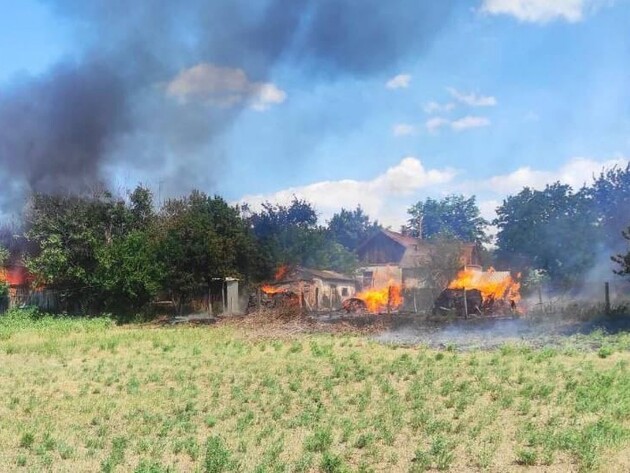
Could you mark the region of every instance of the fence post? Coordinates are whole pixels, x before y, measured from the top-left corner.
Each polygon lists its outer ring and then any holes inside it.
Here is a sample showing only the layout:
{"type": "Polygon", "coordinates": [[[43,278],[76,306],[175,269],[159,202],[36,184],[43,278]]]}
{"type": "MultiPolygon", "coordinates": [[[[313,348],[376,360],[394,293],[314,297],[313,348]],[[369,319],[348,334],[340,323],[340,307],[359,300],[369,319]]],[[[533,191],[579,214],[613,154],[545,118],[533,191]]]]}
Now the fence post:
{"type": "Polygon", "coordinates": [[[605,282],[605,311],[606,315],[610,315],[611,311],[610,294],[609,282],[605,282]]]}
{"type": "Polygon", "coordinates": [[[330,292],[329,309],[330,309],[329,316],[332,317],[333,311],[333,289],[331,285],[330,288],[330,292]]]}
{"type": "Polygon", "coordinates": [[[260,312],[261,308],[261,302],[262,296],[261,292],[262,292],[260,287],[258,287],[257,290],[257,312],[260,312]]]}
{"type": "Polygon", "coordinates": [[[464,318],[466,318],[468,317],[468,313],[467,296],[467,292],[465,287],[463,288],[464,304],[464,318]]]}

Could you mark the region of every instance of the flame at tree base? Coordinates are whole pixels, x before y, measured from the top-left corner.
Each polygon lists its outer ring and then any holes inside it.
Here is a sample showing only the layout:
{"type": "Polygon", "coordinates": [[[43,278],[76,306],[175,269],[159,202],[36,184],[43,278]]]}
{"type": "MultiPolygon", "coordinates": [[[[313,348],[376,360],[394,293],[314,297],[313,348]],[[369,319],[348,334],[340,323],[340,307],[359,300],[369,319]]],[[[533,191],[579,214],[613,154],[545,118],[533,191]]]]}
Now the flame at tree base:
{"type": "Polygon", "coordinates": [[[397,310],[403,303],[402,291],[401,286],[391,282],[388,286],[381,289],[367,289],[358,294],[356,298],[360,299],[365,302],[368,311],[374,313],[384,312],[388,310],[397,310]]]}

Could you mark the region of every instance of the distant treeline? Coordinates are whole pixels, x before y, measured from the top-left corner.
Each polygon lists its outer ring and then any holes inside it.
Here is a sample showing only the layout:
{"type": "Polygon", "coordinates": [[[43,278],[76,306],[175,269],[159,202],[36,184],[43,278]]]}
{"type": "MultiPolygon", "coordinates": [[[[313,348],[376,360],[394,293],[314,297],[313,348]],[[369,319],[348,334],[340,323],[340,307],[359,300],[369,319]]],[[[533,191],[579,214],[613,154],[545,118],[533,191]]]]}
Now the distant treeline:
{"type": "MultiPolygon", "coordinates": [[[[342,209],[324,224],[319,222],[316,210],[311,203],[296,198],[288,205],[266,203],[258,210],[227,203],[223,198],[196,191],[185,197],[169,200],[157,207],[148,188],[138,187],[126,196],[116,196],[106,191],[94,192],[89,195],[56,195],[36,194],[31,197],[19,228],[2,230],[0,237],[7,252],[0,250],[0,257],[6,260],[19,258],[35,278],[34,283],[65,294],[74,310],[86,313],[104,312],[135,313],[143,310],[158,297],[167,297],[181,305],[206,292],[215,278],[236,277],[245,285],[269,279],[280,265],[300,265],[352,273],[358,266],[356,248],[381,227],[359,207],[353,210],[342,209]]],[[[531,272],[557,288],[569,288],[594,266],[601,255],[608,261],[615,256],[619,273],[629,274],[630,260],[627,243],[622,233],[630,224],[630,172],[629,168],[608,170],[595,177],[591,184],[578,190],[556,182],[539,191],[526,188],[505,200],[497,210],[497,219],[491,223],[482,218],[475,198],[456,195],[420,201],[408,209],[409,221],[400,231],[421,238],[475,242],[485,249],[485,260],[503,267],[531,272]],[[488,236],[489,224],[499,230],[493,242],[488,236]]]]}

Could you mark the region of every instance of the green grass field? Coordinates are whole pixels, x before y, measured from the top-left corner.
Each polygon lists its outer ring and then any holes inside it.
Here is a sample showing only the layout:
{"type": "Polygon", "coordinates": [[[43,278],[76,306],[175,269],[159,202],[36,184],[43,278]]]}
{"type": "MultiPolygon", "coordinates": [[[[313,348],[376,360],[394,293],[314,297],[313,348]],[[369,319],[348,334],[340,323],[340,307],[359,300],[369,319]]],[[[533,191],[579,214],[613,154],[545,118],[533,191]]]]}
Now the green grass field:
{"type": "Polygon", "coordinates": [[[359,336],[304,335],[275,340],[243,334],[231,327],[161,328],[133,326],[117,327],[105,319],[82,321],[42,319],[36,322],[17,315],[0,319],[0,470],[5,471],[125,471],[148,472],[185,471],[213,472],[354,471],[517,471],[532,468],[542,471],[630,471],[630,335],[594,335],[602,345],[598,350],[581,351],[569,340],[564,348],[531,349],[523,346],[505,346],[497,350],[464,352],[381,345],[359,336]]]}

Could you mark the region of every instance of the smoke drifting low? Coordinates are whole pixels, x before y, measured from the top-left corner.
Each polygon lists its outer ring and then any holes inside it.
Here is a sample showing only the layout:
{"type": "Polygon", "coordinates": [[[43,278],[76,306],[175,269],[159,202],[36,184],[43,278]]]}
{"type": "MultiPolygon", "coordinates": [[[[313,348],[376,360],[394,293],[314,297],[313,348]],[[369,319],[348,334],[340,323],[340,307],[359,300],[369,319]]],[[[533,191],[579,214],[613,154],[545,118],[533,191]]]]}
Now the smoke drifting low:
{"type": "Polygon", "coordinates": [[[0,91],[0,170],[11,183],[13,192],[4,193],[3,211],[14,208],[26,191],[78,191],[108,178],[106,169],[125,167],[162,182],[173,192],[185,192],[193,186],[208,188],[214,177],[208,171],[220,156],[213,144],[240,111],[249,106],[259,110],[282,101],[286,94],[269,81],[273,68],[279,64],[300,69],[319,80],[330,80],[349,75],[359,77],[390,73],[404,58],[422,53],[447,19],[453,1],[403,0],[384,2],[377,0],[268,0],[254,3],[246,0],[190,0],[182,3],[169,0],[94,0],[47,0],[56,13],[76,27],[77,42],[85,47],[73,58],[56,65],[46,74],[13,84],[0,91]],[[229,100],[180,100],[167,93],[169,84],[184,71],[202,65],[200,70],[213,71],[213,77],[200,76],[201,88],[229,100]],[[233,80],[240,77],[241,90],[233,80]]]}

